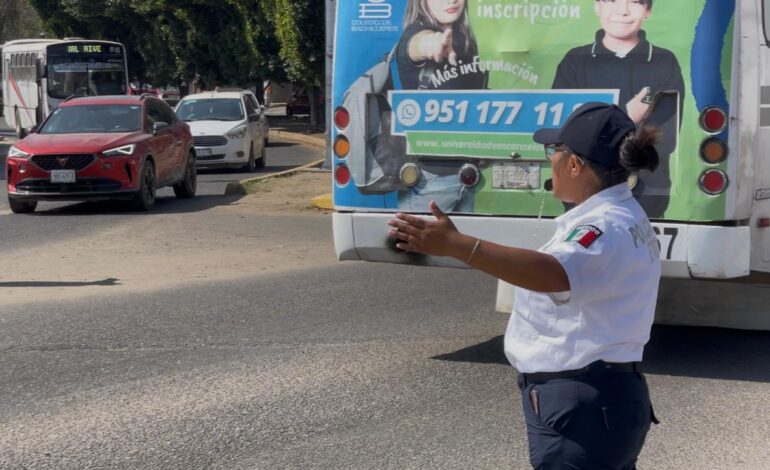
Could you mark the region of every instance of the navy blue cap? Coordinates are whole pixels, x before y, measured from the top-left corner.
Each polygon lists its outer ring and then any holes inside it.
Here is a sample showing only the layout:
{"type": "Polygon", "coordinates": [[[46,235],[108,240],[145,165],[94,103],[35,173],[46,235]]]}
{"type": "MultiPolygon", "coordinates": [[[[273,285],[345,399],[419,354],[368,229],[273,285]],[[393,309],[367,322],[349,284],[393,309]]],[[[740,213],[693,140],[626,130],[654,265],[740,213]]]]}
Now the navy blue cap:
{"type": "Polygon", "coordinates": [[[628,134],[636,129],[635,124],[622,109],[615,105],[597,102],[590,102],[582,105],[573,112],[561,128],[546,128],[536,131],[532,137],[535,142],[546,145],[551,144],[563,144],[582,157],[611,169],[620,168],[619,157],[619,148],[623,140],[628,134]]]}

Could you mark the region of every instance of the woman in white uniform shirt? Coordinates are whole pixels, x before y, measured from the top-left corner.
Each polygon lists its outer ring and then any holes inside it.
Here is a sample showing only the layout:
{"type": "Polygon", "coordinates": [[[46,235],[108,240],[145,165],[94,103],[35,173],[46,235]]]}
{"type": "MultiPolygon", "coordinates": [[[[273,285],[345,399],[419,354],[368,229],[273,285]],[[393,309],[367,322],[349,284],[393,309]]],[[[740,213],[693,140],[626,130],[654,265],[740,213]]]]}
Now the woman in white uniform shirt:
{"type": "Polygon", "coordinates": [[[637,129],[631,120],[618,106],[601,103],[588,103],[575,110],[561,129],[542,129],[534,134],[534,141],[545,145],[546,154],[552,163],[554,197],[577,206],[556,219],[556,234],[538,251],[503,246],[460,233],[448,217],[431,203],[435,221],[400,213],[388,223],[400,249],[437,256],[451,256],[517,287],[514,306],[505,337],[505,354],[517,369],[528,433],[530,460],[534,468],[609,469],[633,469],[654,416],[647,387],[638,365],[652,325],[660,275],[658,242],[644,211],[633,198],[626,181],[631,172],[643,169],[654,170],[659,159],[654,147],[659,131],[648,128],[637,129]]]}

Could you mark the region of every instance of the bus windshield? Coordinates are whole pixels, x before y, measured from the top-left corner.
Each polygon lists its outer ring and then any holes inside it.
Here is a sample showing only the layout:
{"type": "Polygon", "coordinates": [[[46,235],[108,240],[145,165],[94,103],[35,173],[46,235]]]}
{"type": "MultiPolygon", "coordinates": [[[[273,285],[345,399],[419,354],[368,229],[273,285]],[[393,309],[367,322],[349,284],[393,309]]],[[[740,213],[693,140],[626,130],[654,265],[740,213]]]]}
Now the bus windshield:
{"type": "Polygon", "coordinates": [[[88,44],[88,48],[83,44],[53,46],[49,47],[47,63],[48,95],[54,98],[63,99],[73,95],[113,95],[126,94],[127,88],[125,69],[125,62],[122,47],[97,44],[88,44]]]}
{"type": "Polygon", "coordinates": [[[38,131],[41,134],[104,133],[125,133],[138,131],[141,127],[141,121],[142,115],[140,106],[134,105],[95,105],[85,105],[60,107],[55,110],[38,131]]]}

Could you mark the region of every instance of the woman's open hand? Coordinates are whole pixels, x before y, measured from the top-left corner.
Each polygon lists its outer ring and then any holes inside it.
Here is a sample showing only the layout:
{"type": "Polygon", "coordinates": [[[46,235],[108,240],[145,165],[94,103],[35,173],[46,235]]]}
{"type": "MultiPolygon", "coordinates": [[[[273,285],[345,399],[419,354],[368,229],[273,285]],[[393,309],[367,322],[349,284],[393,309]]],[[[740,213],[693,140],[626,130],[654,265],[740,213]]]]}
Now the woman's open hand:
{"type": "Polygon", "coordinates": [[[430,208],[435,220],[428,220],[418,216],[404,213],[398,213],[387,223],[391,228],[388,235],[397,241],[397,248],[405,251],[437,256],[454,256],[457,249],[457,244],[459,233],[454,224],[446,214],[441,211],[435,201],[431,201],[430,208]]]}

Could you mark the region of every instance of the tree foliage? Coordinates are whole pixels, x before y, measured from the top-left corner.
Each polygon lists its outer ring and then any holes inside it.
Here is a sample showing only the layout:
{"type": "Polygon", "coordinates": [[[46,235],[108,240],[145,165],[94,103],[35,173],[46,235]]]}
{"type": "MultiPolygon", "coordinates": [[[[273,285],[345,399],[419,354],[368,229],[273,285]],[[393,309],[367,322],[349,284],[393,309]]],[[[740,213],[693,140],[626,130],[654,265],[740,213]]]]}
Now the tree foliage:
{"type": "Polygon", "coordinates": [[[27,0],[34,8],[53,37],[78,37],[119,41],[127,47],[130,74],[134,77],[161,85],[200,81],[206,89],[223,85],[246,86],[260,84],[262,80],[288,81],[306,86],[311,94],[311,121],[316,122],[318,94],[324,83],[324,2],[320,0],[27,0]]]}

